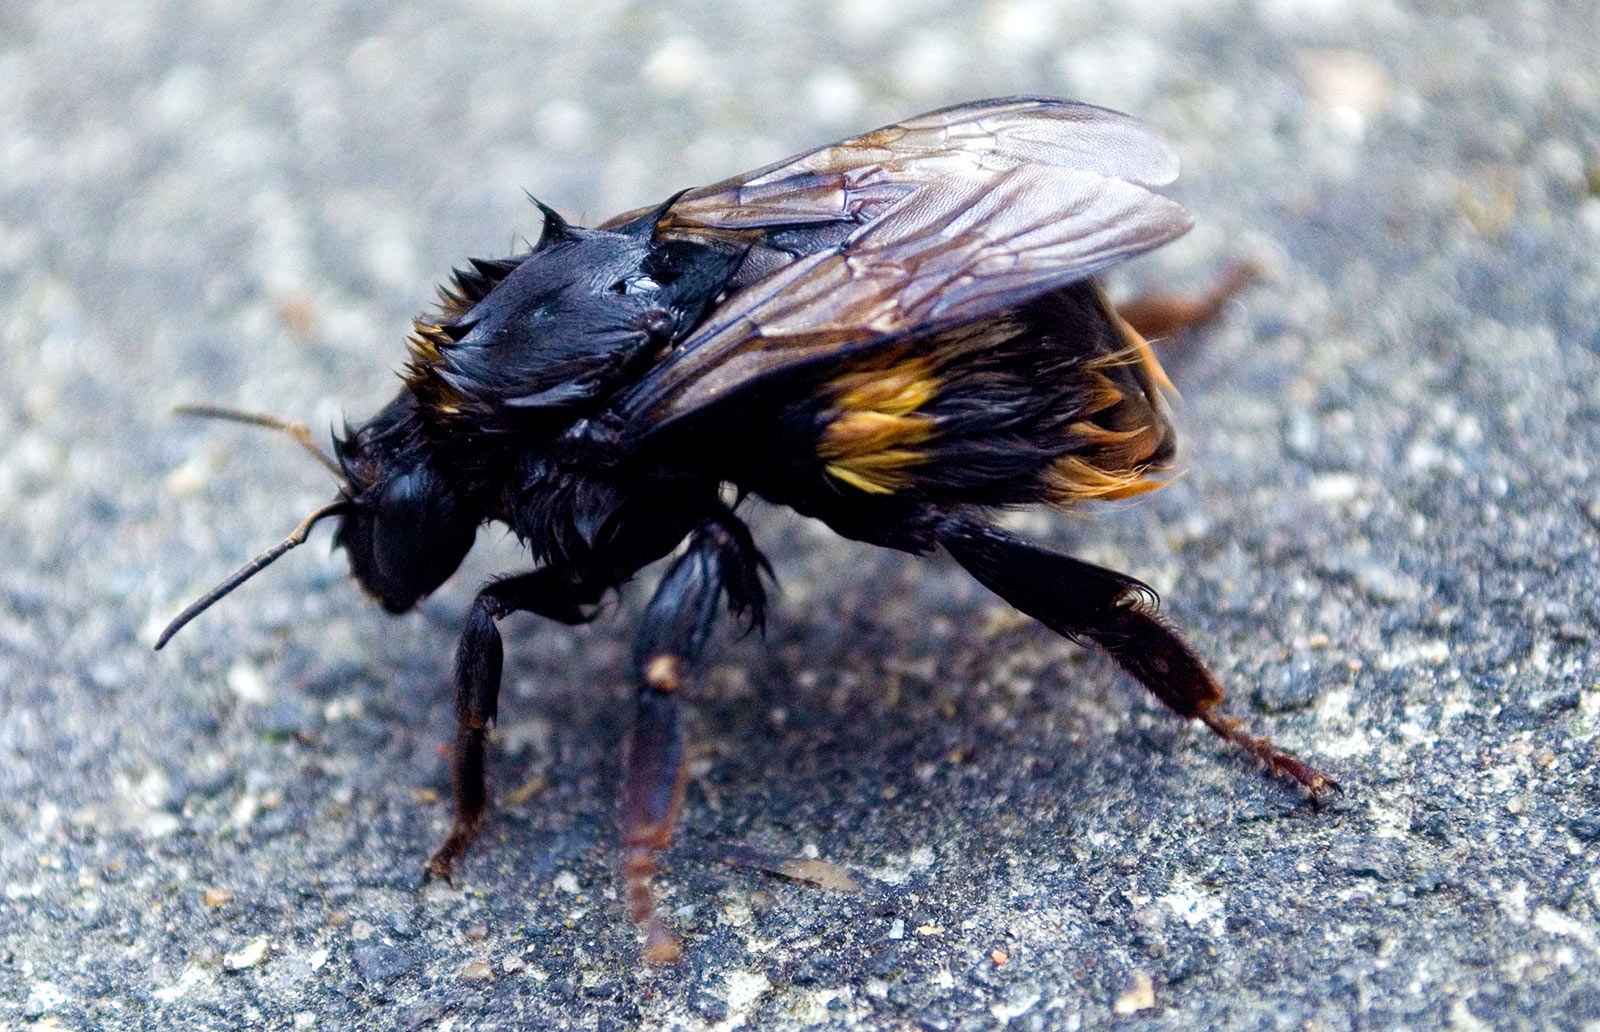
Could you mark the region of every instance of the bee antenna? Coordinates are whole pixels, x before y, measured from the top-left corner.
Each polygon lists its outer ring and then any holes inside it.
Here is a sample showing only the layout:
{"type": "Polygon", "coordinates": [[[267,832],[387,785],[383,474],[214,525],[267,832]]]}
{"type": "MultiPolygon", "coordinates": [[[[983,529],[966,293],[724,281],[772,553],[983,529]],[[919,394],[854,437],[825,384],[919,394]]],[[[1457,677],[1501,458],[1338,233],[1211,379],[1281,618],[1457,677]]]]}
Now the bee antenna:
{"type": "Polygon", "coordinates": [[[342,497],[315,510],[303,519],[284,540],[259,554],[186,608],[165,627],[153,647],[158,651],[185,625],[205,610],[293,548],[303,543],[316,523],[327,517],[347,513],[353,509],[353,503],[342,497]]]}
{"type": "Polygon", "coordinates": [[[334,459],[320,449],[308,426],[302,422],[285,421],[272,416],[219,406],[196,404],[182,404],[173,407],[174,414],[226,420],[278,430],[286,432],[337,477],[343,480],[346,475],[334,459]]]}

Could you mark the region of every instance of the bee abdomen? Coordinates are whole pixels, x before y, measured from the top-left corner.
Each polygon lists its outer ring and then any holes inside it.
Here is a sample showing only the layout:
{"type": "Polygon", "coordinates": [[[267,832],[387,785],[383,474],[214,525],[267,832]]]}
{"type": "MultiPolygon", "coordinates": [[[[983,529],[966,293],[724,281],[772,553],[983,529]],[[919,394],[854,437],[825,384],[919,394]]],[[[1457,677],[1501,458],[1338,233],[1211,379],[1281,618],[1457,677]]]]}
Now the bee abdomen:
{"type": "Polygon", "coordinates": [[[1159,487],[1174,453],[1173,434],[1161,408],[1160,389],[1167,381],[1147,343],[1119,319],[1094,284],[1079,284],[996,318],[910,341],[853,364],[825,381],[817,393],[827,406],[819,414],[814,454],[834,486],[875,495],[907,494],[937,501],[1003,505],[1045,503],[1065,507],[1087,500],[1123,498],[1159,487]]]}

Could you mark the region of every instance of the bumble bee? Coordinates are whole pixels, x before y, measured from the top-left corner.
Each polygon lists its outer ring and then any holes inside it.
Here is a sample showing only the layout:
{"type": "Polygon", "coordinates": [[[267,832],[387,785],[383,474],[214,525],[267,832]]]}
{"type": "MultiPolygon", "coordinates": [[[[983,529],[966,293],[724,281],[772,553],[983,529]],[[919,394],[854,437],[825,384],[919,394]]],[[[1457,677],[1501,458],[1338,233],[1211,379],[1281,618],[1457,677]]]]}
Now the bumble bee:
{"type": "MultiPolygon", "coordinates": [[[[455,659],[454,824],[425,869],[447,879],[487,815],[486,737],[496,718],[503,656],[498,620],[521,610],[573,625],[591,619],[605,594],[682,545],[645,610],[636,641],[637,712],[624,759],[620,830],[626,909],[645,929],[646,959],[675,960],[681,944],[653,907],[652,875],[671,839],[685,784],[680,698],[699,676],[705,644],[721,608],[755,628],[763,624],[765,560],[729,499],[754,495],[820,520],[846,537],[919,555],[943,550],[993,593],[1066,637],[1098,646],[1182,717],[1195,718],[1316,794],[1335,783],[1219,712],[1223,691],[1196,653],[1155,614],[1155,593],[1135,579],[1023,541],[991,521],[999,509],[1124,498],[1159,486],[1172,465],[1175,441],[1161,401],[1167,378],[1144,337],[1107,299],[1094,276],[1188,231],[1190,214],[1152,189],[1176,178],[1176,156],[1145,124],[1109,110],[1047,98],[1002,98],[951,107],[869,132],[581,229],[543,205],[544,233],[530,250],[457,270],[436,311],[415,320],[402,390],[372,419],[337,436],[329,464],[342,483],[335,499],[176,618],[157,644],[332,517],[358,583],[390,612],[407,611],[454,573],[486,521],[509,525],[532,554],[532,569],[485,584],[467,615],[455,659]]],[[[317,452],[305,427],[245,417],[291,430],[317,452]]]]}

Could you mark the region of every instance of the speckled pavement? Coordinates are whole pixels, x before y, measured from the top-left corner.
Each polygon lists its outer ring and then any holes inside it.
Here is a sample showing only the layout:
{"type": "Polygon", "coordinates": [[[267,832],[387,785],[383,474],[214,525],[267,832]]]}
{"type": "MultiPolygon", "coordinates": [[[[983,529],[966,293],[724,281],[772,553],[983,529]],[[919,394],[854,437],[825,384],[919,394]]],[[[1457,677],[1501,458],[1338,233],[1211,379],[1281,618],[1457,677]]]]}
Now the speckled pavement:
{"type": "Polygon", "coordinates": [[[944,4],[875,0],[829,3],[81,3],[0,5],[0,880],[0,1029],[1296,1029],[1600,1029],[1599,502],[1600,308],[1600,6],[1327,0],[944,4]],[[454,262],[506,252],[540,225],[522,190],[588,222],[863,128],[960,100],[1018,92],[1069,96],[1135,113],[1162,129],[1185,160],[1174,194],[1200,219],[1188,238],[1119,272],[1115,288],[1198,288],[1240,256],[1270,270],[1205,337],[1171,356],[1186,474],[1156,496],[1069,516],[1019,514],[1028,534],[1147,579],[1227,684],[1234,712],[1337,775],[1347,790],[1320,811],[1204,732],[1175,719],[1108,663],[1011,614],[950,564],[875,553],[773,509],[753,517],[782,584],[766,639],[723,640],[692,720],[697,752],[679,843],[661,885],[690,950],[678,967],[645,969],[616,895],[614,808],[636,587],[590,628],[507,621],[508,668],[493,762],[500,807],[454,886],[421,886],[420,865],[447,825],[448,660],[475,583],[521,564],[514,541],[486,531],[468,568],[415,614],[391,619],[360,596],[324,532],[153,653],[166,619],[329,495],[328,478],[287,440],[167,414],[181,400],[244,405],[325,426],[367,416],[393,392],[407,324],[454,262]]]}

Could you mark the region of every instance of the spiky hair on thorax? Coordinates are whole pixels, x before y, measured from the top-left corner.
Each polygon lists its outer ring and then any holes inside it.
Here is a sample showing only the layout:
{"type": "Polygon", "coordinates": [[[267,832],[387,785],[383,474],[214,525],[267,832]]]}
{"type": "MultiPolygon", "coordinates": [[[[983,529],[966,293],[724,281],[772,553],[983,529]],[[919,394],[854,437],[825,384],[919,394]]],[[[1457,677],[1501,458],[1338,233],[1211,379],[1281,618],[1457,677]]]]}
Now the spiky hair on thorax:
{"type": "Polygon", "coordinates": [[[469,267],[452,269],[451,282],[438,286],[435,310],[415,317],[408,341],[408,359],[403,375],[406,386],[428,407],[444,416],[453,415],[460,405],[459,391],[434,372],[444,360],[444,353],[456,344],[472,327],[463,318],[530,255],[531,251],[499,259],[469,259],[469,267]]]}

